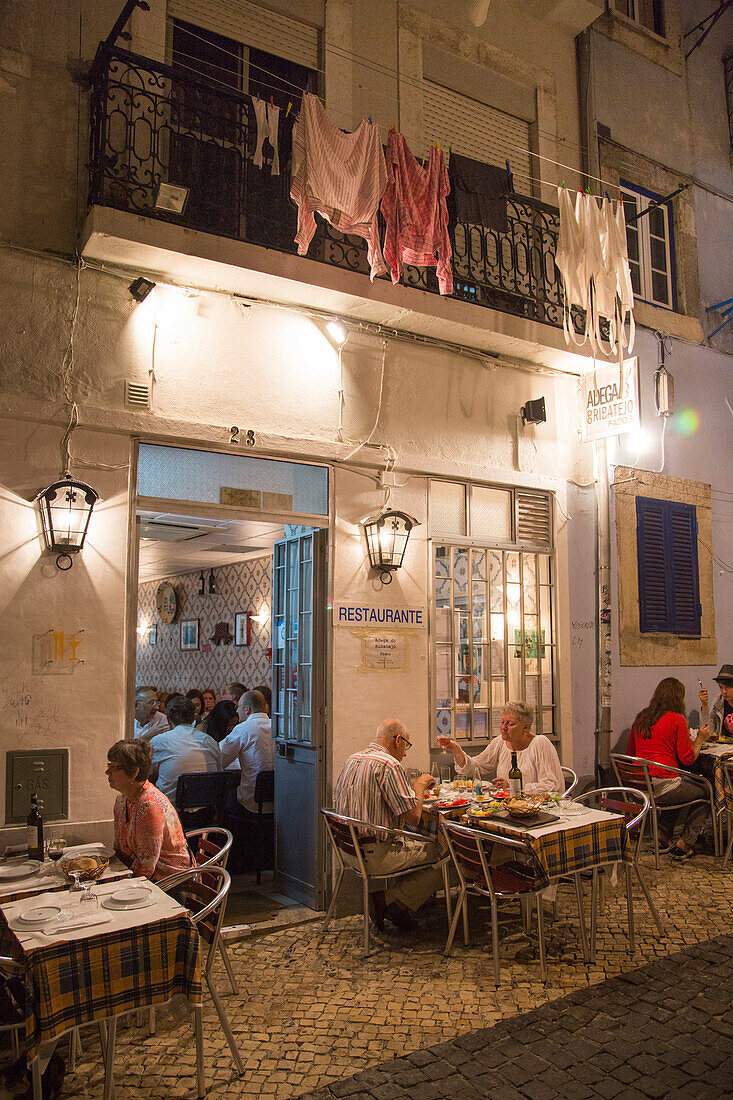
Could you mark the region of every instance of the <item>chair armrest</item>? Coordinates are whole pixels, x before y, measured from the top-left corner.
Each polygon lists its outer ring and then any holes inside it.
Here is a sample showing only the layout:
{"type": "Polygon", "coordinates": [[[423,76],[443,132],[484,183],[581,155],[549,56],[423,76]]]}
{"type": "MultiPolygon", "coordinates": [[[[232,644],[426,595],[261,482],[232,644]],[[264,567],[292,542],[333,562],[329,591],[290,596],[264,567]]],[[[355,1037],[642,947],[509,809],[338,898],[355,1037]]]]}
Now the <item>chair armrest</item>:
{"type": "Polygon", "coordinates": [[[696,773],[693,773],[681,768],[660,764],[653,761],[648,762],[656,768],[660,768],[674,776],[691,780],[707,788],[712,795],[712,786],[708,780],[703,776],[696,773]]]}

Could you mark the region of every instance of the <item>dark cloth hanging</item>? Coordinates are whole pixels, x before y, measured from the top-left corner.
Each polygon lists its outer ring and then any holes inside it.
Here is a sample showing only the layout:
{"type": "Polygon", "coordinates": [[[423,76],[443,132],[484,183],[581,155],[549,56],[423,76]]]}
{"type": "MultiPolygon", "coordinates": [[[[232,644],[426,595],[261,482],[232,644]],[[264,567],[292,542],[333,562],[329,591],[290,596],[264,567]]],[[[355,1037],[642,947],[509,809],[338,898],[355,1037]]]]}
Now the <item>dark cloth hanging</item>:
{"type": "Polygon", "coordinates": [[[448,170],[451,190],[448,199],[451,231],[457,222],[479,224],[503,233],[508,232],[507,207],[507,197],[512,191],[511,175],[509,171],[464,157],[451,152],[448,170]]]}

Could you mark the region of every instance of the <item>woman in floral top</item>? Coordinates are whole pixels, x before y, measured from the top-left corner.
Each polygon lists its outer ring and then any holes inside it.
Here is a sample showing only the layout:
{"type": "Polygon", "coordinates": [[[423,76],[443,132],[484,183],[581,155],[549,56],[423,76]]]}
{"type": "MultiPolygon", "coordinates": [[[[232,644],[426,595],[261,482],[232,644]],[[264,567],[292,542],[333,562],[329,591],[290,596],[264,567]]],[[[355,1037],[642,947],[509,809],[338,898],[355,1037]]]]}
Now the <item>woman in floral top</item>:
{"type": "Polygon", "coordinates": [[[178,815],[167,797],[148,780],[152,759],[152,750],[148,741],[117,741],[108,751],[108,765],[106,771],[110,788],[120,792],[114,806],[115,851],[121,861],[131,868],[134,875],[159,880],[192,866],[192,860],[178,815]]]}

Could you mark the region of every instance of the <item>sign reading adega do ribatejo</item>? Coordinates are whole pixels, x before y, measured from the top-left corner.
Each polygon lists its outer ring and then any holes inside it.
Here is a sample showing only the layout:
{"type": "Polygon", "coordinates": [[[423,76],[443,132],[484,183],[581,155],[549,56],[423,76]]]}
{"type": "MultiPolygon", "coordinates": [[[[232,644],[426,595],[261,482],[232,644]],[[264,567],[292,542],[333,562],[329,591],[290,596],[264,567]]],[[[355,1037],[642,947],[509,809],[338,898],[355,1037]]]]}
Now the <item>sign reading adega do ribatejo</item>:
{"type": "Polygon", "coordinates": [[[347,602],[334,602],[333,619],[334,625],[360,628],[389,627],[403,628],[408,627],[421,629],[427,626],[425,609],[420,607],[400,606],[371,606],[366,604],[347,602]]]}
{"type": "Polygon", "coordinates": [[[623,385],[618,363],[600,366],[581,377],[581,389],[583,405],[582,439],[586,441],[618,435],[638,429],[640,425],[640,413],[638,379],[638,358],[624,360],[623,385]]]}

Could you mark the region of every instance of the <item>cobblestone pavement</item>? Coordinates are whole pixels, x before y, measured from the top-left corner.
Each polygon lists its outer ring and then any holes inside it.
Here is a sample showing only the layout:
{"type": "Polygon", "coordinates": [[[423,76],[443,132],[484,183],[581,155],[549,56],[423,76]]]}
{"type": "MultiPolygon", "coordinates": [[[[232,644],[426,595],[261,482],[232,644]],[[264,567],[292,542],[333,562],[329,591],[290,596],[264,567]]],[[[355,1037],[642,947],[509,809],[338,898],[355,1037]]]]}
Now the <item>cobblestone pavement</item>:
{"type": "MultiPolygon", "coordinates": [[[[642,899],[636,891],[637,950],[633,958],[626,951],[624,890],[611,890],[599,924],[597,963],[586,967],[580,951],[572,890],[561,890],[558,921],[548,924],[548,983],[543,985],[512,907],[501,929],[502,984],[497,991],[493,984],[484,908],[471,913],[471,947],[457,946],[450,960],[441,955],[445,936],[445,913],[437,905],[416,934],[380,936],[375,954],[366,961],[361,956],[360,917],[338,919],[324,935],[320,921],[232,945],[229,950],[240,986],[240,995],[229,994],[224,969],[217,963],[218,986],[243,1057],[245,1074],[237,1078],[211,999],[205,996],[205,1033],[209,1097],[262,1097],[285,1100],[341,1083],[349,1089],[351,1076],[396,1058],[423,1058],[422,1050],[455,1040],[472,1043],[472,1034],[572,994],[578,995],[616,976],[659,961],[652,997],[669,1004],[664,973],[695,977],[699,959],[705,959],[706,973],[715,973],[708,960],[723,952],[716,938],[727,935],[733,926],[733,874],[720,872],[720,861],[705,855],[672,867],[668,859],[659,873],[645,857],[646,876],[668,935],[660,939],[642,899]],[[715,941],[698,956],[689,949],[715,941]]],[[[143,1028],[119,1028],[115,1075],[119,1099],[195,1096],[195,1056],[192,1029],[185,1023],[176,1030],[148,1037],[143,1028]]],[[[75,1074],[68,1074],[62,1096],[101,1097],[102,1063],[96,1036],[90,1030],[75,1074]]],[[[523,1095],[538,1100],[551,1093],[536,1091],[533,1069],[522,1093],[501,1087],[502,1100],[523,1095]]],[[[560,1021],[566,1031],[587,1025],[592,1009],[574,1001],[571,1025],[560,1021]]],[[[707,1012],[701,993],[686,1019],[697,1027],[707,1012]]],[[[688,1058],[690,1044],[683,1037],[669,1046],[669,1057],[688,1058]]],[[[545,1088],[546,1063],[527,1063],[537,1069],[537,1089],[545,1088]]],[[[720,1069],[696,1053],[694,1063],[701,1073],[720,1069]]],[[[685,1096],[725,1096],[707,1084],[708,1092],[686,1091],[685,1096]]],[[[675,1063],[660,1058],[648,1064],[661,1072],[675,1063]]],[[[471,1052],[454,1044],[451,1057],[469,1058],[471,1052]]],[[[383,1100],[403,1094],[384,1088],[375,1093],[383,1100]]],[[[634,1006],[634,1028],[647,1011],[634,1006]]],[[[412,1100],[437,1094],[410,1090],[412,1100]]],[[[592,1005],[603,1005],[607,983],[592,1005]]],[[[464,1093],[440,1091],[437,1095],[461,1097],[464,1093]]],[[[653,1095],[673,1095],[666,1085],[653,1095]]],[[[565,1081],[566,1096],[577,1095],[565,1081]]],[[[620,1092],[625,1100],[640,1093],[620,1092]]]]}

